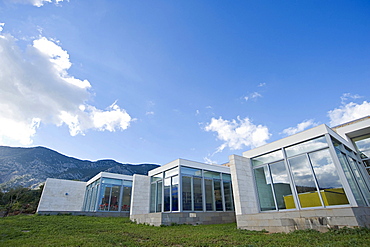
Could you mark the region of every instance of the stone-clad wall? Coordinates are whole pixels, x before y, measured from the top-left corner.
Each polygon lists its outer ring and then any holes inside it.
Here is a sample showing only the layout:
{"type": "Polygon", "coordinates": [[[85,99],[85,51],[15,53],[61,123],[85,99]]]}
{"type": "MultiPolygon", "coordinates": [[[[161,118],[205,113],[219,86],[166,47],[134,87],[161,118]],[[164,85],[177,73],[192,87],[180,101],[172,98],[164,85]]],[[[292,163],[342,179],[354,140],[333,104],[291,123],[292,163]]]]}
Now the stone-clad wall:
{"type": "Polygon", "coordinates": [[[244,157],[235,155],[231,155],[229,158],[230,169],[232,178],[233,188],[233,194],[235,209],[235,215],[251,214],[258,213],[258,206],[255,187],[254,182],[253,174],[251,165],[250,160],[244,157]]]}
{"type": "Polygon", "coordinates": [[[84,198],[86,186],[86,182],[73,181],[69,180],[56,179],[48,178],[46,181],[40,200],[37,212],[50,211],[81,211],[82,209],[84,198]]]}
{"type": "Polygon", "coordinates": [[[237,215],[237,225],[239,229],[256,230],[266,230],[270,232],[288,232],[296,230],[312,229],[324,232],[331,228],[354,227],[370,227],[370,208],[366,207],[359,207],[351,208],[348,207],[344,208],[317,209],[307,210],[300,210],[280,212],[267,212],[255,214],[237,215]]]}
{"type": "Polygon", "coordinates": [[[150,178],[151,177],[142,175],[134,174],[133,179],[133,184],[131,196],[130,216],[134,215],[138,215],[145,214],[149,213],[150,193],[150,178]]]}
{"type": "Polygon", "coordinates": [[[235,222],[235,212],[196,212],[192,213],[186,212],[180,212],[178,213],[153,213],[137,215],[131,215],[130,219],[135,222],[139,224],[147,224],[155,226],[177,224],[189,224],[193,225],[202,224],[214,224],[231,223],[235,222]]]}

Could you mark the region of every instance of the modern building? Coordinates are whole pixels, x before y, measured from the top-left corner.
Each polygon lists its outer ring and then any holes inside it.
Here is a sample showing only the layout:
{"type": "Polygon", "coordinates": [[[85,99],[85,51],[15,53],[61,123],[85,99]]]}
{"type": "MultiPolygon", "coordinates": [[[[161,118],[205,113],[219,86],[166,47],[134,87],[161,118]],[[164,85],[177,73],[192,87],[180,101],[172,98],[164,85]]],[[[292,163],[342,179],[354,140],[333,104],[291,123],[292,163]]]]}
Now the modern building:
{"type": "Polygon", "coordinates": [[[267,230],[271,232],[288,232],[299,229],[313,229],[326,232],[328,228],[353,227],[370,227],[370,116],[331,128],[325,125],[321,125],[248,151],[244,152],[242,156],[231,155],[227,165],[214,165],[179,159],[149,171],[148,176],[140,175],[129,176],[102,172],[87,182],[82,182],[53,179],[47,179],[37,213],[66,213],[105,216],[129,216],[132,221],[158,226],[176,224],[207,224],[237,222],[237,228],[252,230],[267,230]]]}
{"type": "Polygon", "coordinates": [[[65,213],[101,216],[123,216],[128,217],[130,209],[131,201],[132,176],[111,173],[105,172],[101,172],[87,182],[75,181],[49,178],[47,179],[42,193],[37,211],[40,214],[50,214],[65,213]]]}
{"type": "Polygon", "coordinates": [[[178,159],[174,161],[155,169],[149,171],[148,176],[138,175],[134,174],[132,197],[132,207],[130,213],[130,219],[138,223],[144,223],[157,226],[161,225],[180,224],[207,224],[235,222],[231,177],[229,166],[213,165],[195,162],[182,159],[178,159]]]}
{"type": "Polygon", "coordinates": [[[368,156],[364,155],[369,150],[370,118],[355,121],[332,129],[325,125],[321,125],[285,138],[245,152],[240,156],[230,155],[230,166],[234,190],[236,220],[238,228],[253,230],[267,230],[271,232],[287,232],[299,229],[313,229],[325,231],[329,228],[346,227],[370,227],[370,185],[369,176],[364,167],[363,161],[368,162],[368,156]]]}

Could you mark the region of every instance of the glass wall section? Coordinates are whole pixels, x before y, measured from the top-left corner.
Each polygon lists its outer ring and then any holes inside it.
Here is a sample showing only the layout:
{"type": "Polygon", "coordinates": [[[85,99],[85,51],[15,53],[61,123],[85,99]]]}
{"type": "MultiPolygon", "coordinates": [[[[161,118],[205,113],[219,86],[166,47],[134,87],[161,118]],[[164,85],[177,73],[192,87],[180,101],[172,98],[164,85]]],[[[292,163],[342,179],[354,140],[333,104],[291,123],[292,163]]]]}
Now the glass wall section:
{"type": "MultiPolygon", "coordinates": [[[[273,162],[271,156],[280,157],[272,154],[278,151],[267,154],[266,158],[260,159],[265,155],[257,157],[257,163],[253,157],[252,161],[254,168],[254,173],[260,206],[260,211],[291,209],[298,208],[321,207],[337,205],[344,205],[349,204],[349,202],[329,149],[329,145],[326,141],[326,137],[322,136],[302,143],[284,148],[280,151],[286,153],[286,158],[273,162]],[[299,201],[299,205],[295,204],[299,201]]],[[[339,147],[341,143],[334,143],[335,147],[339,147]]],[[[347,161],[348,167],[351,165],[347,161]]]]}
{"type": "Polygon", "coordinates": [[[329,149],[325,149],[308,154],[311,161],[316,178],[319,189],[325,206],[336,205],[348,204],[349,203],[344,191],[343,186],[338,175],[337,171],[330,154],[329,149]]]}
{"type": "Polygon", "coordinates": [[[172,185],[171,190],[172,202],[171,200],[172,211],[179,211],[179,202],[178,198],[179,182],[179,176],[177,175],[172,177],[172,185]]]}
{"type": "Polygon", "coordinates": [[[272,184],[270,174],[267,166],[263,166],[265,167],[258,168],[254,170],[254,172],[257,188],[258,195],[260,206],[260,210],[263,211],[272,210],[276,210],[271,184],[272,184]]]}
{"type": "Polygon", "coordinates": [[[361,158],[369,175],[370,175],[370,135],[365,135],[363,136],[362,136],[352,139],[357,149],[360,153],[361,158]]]}
{"type": "Polygon", "coordinates": [[[182,176],[182,196],[183,210],[187,211],[191,211],[192,209],[192,177],[186,176],[182,176]]]}
{"type": "Polygon", "coordinates": [[[221,184],[221,180],[214,180],[214,191],[215,205],[216,211],[223,211],[223,202],[222,197],[221,184]]]}
{"type": "Polygon", "coordinates": [[[285,167],[284,161],[279,161],[255,169],[254,171],[259,199],[260,207],[261,211],[273,210],[282,209],[288,209],[295,208],[295,205],[293,197],[289,180],[288,174],[285,167]]]}
{"type": "Polygon", "coordinates": [[[314,178],[309,161],[306,154],[304,154],[299,156],[292,158],[288,160],[291,168],[295,185],[295,188],[298,194],[299,201],[302,208],[322,206],[322,205],[317,189],[314,178]]]}
{"type": "Polygon", "coordinates": [[[170,170],[164,172],[165,179],[164,180],[164,210],[165,212],[170,211],[177,211],[179,210],[178,199],[178,191],[179,179],[178,175],[179,171],[178,167],[177,167],[170,170]]]}
{"type": "Polygon", "coordinates": [[[100,183],[100,179],[99,179],[89,184],[86,188],[85,197],[84,202],[83,211],[95,211],[95,207],[97,195],[100,183]]]}
{"type": "Polygon", "coordinates": [[[345,154],[339,149],[341,147],[335,147],[335,149],[339,159],[341,165],[350,187],[354,197],[356,201],[359,206],[366,206],[366,203],[362,194],[359,186],[357,182],[356,181],[355,177],[351,168],[348,160],[345,154]]]}
{"type": "Polygon", "coordinates": [[[162,183],[163,183],[161,179],[160,181],[157,181],[157,187],[156,204],[156,212],[161,212],[162,210],[162,183]]]}
{"type": "Polygon", "coordinates": [[[155,183],[151,183],[150,194],[150,211],[151,213],[156,212],[156,198],[157,184],[155,183]]]}
{"type": "Polygon", "coordinates": [[[283,154],[281,150],[278,150],[273,152],[259,156],[252,159],[253,166],[257,166],[263,164],[270,163],[274,161],[277,161],[283,159],[283,154]]]}
{"type": "Polygon", "coordinates": [[[193,185],[194,203],[194,211],[203,211],[203,200],[202,183],[202,178],[200,177],[193,177],[193,185]]]}
{"type": "Polygon", "coordinates": [[[85,199],[83,209],[85,211],[129,211],[131,199],[131,193],[132,181],[128,181],[119,179],[114,179],[108,178],[102,177],[87,186],[86,189],[85,199]]]}
{"type": "Polygon", "coordinates": [[[368,202],[370,202],[370,190],[365,181],[364,178],[358,168],[357,165],[358,164],[355,159],[349,156],[347,156],[347,159],[352,170],[357,182],[362,190],[364,195],[368,202]]]}
{"type": "Polygon", "coordinates": [[[188,167],[181,167],[182,181],[182,193],[183,197],[182,200],[183,206],[182,211],[203,211],[203,204],[202,174],[203,174],[201,169],[192,168],[188,167]]]}
{"type": "Polygon", "coordinates": [[[170,211],[171,209],[171,178],[165,178],[164,181],[164,195],[163,193],[164,199],[164,211],[170,211]]]}
{"type": "Polygon", "coordinates": [[[231,175],[229,174],[222,174],[223,184],[224,197],[225,205],[225,210],[228,211],[232,211],[233,209],[233,197],[231,179],[231,175]]]}
{"type": "Polygon", "coordinates": [[[287,157],[291,157],[299,154],[306,153],[311,151],[316,150],[323,148],[328,147],[325,136],[324,136],[308,141],[289,147],[285,148],[285,150],[287,157]]]}
{"type": "Polygon", "coordinates": [[[269,165],[270,171],[271,173],[272,183],[274,190],[275,198],[278,210],[279,209],[287,209],[296,208],[292,195],[292,193],[288,175],[285,165],[284,161],[279,161],[281,162],[276,162],[269,165]]]}
{"type": "Polygon", "coordinates": [[[215,211],[214,198],[213,187],[213,183],[212,179],[204,179],[205,191],[205,197],[206,207],[206,211],[215,211]]]}
{"type": "Polygon", "coordinates": [[[125,181],[124,179],[123,184],[123,192],[121,204],[121,211],[130,211],[131,198],[132,188],[132,181],[125,181]]]}
{"type": "Polygon", "coordinates": [[[189,167],[182,167],[176,168],[166,171],[151,178],[150,212],[163,212],[190,211],[230,211],[234,209],[233,205],[232,190],[231,176],[228,174],[189,167]],[[181,194],[181,202],[179,199],[180,192],[181,194]],[[164,179],[162,179],[161,175],[164,175],[164,179]],[[163,207],[158,203],[163,203],[163,207]]]}
{"type": "Polygon", "coordinates": [[[150,201],[150,212],[161,212],[162,210],[162,189],[163,173],[159,173],[151,177],[151,182],[150,201]]]}
{"type": "Polygon", "coordinates": [[[118,211],[119,205],[122,180],[119,179],[103,178],[102,177],[101,192],[100,200],[99,205],[99,209],[97,210],[104,211],[118,211]]]}

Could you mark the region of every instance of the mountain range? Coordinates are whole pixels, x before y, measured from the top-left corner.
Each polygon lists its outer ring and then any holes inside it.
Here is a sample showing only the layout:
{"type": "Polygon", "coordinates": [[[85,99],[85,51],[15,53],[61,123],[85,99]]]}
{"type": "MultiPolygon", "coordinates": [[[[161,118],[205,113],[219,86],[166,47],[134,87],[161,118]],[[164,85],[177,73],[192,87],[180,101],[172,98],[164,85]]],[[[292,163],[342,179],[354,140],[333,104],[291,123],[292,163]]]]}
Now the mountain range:
{"type": "Polygon", "coordinates": [[[19,186],[37,188],[49,178],[53,178],[73,180],[86,181],[100,172],[108,172],[129,175],[138,174],[147,175],[148,171],[160,166],[156,164],[123,164],[110,159],[94,161],[82,160],[75,158],[66,156],[55,151],[44,147],[32,147],[28,148],[0,146],[0,188],[7,188],[19,186]]]}

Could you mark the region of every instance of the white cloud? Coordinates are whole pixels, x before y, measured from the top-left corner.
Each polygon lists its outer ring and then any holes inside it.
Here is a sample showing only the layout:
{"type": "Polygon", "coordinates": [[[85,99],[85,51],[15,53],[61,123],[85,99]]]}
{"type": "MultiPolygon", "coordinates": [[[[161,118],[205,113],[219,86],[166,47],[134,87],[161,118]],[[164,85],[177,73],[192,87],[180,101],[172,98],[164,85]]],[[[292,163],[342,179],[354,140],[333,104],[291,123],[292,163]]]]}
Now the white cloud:
{"type": "Polygon", "coordinates": [[[249,95],[244,97],[245,100],[247,101],[251,99],[255,99],[263,96],[261,94],[257,92],[254,92],[250,94],[249,95]]]}
{"type": "Polygon", "coordinates": [[[266,85],[266,83],[261,83],[257,86],[260,87],[262,87],[266,85]]]}
{"type": "Polygon", "coordinates": [[[4,28],[5,23],[0,23],[0,32],[4,31],[3,30],[3,26],[4,28]]]}
{"type": "Polygon", "coordinates": [[[41,123],[48,124],[53,124],[58,126],[67,125],[71,135],[83,134],[90,129],[102,131],[114,131],[127,129],[132,120],[129,114],[114,103],[104,111],[87,104],[87,100],[92,96],[89,91],[90,83],[86,80],[80,80],[68,74],[68,70],[71,66],[68,53],[54,42],[43,37],[37,39],[23,51],[17,46],[16,39],[8,34],[0,35],[0,145],[7,145],[11,142],[27,145],[32,143],[32,139],[41,123]]]}
{"type": "Polygon", "coordinates": [[[283,133],[287,135],[292,135],[302,131],[310,127],[317,126],[317,122],[316,124],[313,119],[309,119],[311,120],[306,120],[296,125],[298,126],[294,127],[290,127],[286,129],[283,130],[283,133]]]}
{"type": "Polygon", "coordinates": [[[340,97],[341,99],[341,103],[344,104],[345,104],[348,99],[358,99],[363,97],[361,96],[356,94],[354,95],[350,93],[345,93],[340,97]]]}
{"type": "Polygon", "coordinates": [[[359,104],[352,102],[345,104],[344,104],[338,108],[335,109],[328,112],[328,115],[330,119],[330,126],[334,126],[348,122],[362,117],[369,116],[370,114],[370,102],[364,101],[363,100],[362,104],[359,104]]]}
{"type": "Polygon", "coordinates": [[[206,126],[205,129],[207,131],[212,131],[217,132],[217,139],[225,142],[218,148],[216,152],[221,152],[224,148],[228,147],[232,150],[240,149],[244,147],[249,147],[253,148],[265,144],[271,135],[267,127],[260,125],[255,125],[247,118],[241,119],[238,117],[236,122],[234,119],[230,121],[226,120],[223,120],[221,116],[219,119],[212,118],[211,123],[206,126]]]}
{"type": "MultiPolygon", "coordinates": [[[[30,4],[37,7],[40,7],[44,5],[44,3],[51,3],[54,1],[52,0],[10,0],[10,2],[17,3],[26,4],[30,4]]],[[[55,4],[59,4],[59,2],[63,2],[63,0],[54,0],[55,4]]]]}
{"type": "Polygon", "coordinates": [[[213,160],[208,156],[209,157],[204,157],[204,163],[209,164],[217,164],[217,161],[213,160]]]}
{"type": "Polygon", "coordinates": [[[152,115],[156,114],[152,111],[148,111],[147,113],[146,111],[146,115],[152,115]]]}

